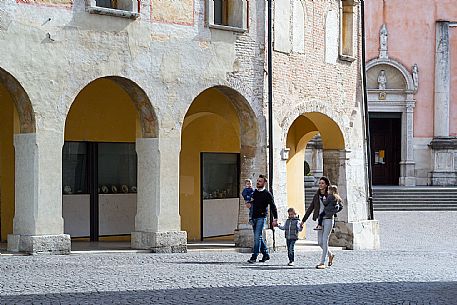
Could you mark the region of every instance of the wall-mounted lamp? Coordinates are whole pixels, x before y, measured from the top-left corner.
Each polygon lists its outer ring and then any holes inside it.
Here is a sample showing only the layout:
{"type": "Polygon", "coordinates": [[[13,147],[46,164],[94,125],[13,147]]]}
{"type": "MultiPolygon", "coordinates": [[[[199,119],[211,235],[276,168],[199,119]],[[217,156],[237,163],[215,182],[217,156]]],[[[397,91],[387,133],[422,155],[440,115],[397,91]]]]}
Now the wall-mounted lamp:
{"type": "Polygon", "coordinates": [[[281,159],[284,160],[288,160],[289,158],[289,156],[290,148],[283,148],[281,151],[281,159]]]}

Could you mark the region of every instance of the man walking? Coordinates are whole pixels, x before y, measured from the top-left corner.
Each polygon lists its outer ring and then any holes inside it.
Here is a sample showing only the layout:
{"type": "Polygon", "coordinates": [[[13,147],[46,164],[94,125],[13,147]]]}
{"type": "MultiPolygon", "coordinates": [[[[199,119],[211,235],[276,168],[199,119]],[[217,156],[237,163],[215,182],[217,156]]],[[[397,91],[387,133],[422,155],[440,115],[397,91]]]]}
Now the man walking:
{"type": "Polygon", "coordinates": [[[252,211],[252,217],[254,237],[254,244],[252,256],[248,261],[250,263],[255,263],[260,252],[263,256],[259,262],[264,262],[270,259],[267,247],[262,235],[262,232],[265,225],[268,211],[268,206],[270,206],[273,217],[273,221],[272,225],[276,227],[277,221],[277,209],[271,193],[264,188],[267,182],[267,178],[263,175],[259,175],[256,184],[256,189],[252,196],[251,204],[253,208],[252,211]]]}

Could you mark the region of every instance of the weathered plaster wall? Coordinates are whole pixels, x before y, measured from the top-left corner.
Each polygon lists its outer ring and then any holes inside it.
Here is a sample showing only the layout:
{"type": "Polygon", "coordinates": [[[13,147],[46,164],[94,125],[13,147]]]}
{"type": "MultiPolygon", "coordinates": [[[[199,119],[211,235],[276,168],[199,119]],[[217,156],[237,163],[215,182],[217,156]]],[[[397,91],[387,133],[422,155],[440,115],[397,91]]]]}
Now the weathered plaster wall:
{"type": "MultiPolygon", "coordinates": [[[[0,1],[0,67],[11,73],[24,88],[30,98],[36,120],[36,134],[45,133],[53,136],[56,142],[63,140],[66,120],[71,107],[83,89],[91,89],[93,81],[102,77],[122,77],[127,85],[132,89],[128,96],[121,92],[116,94],[118,87],[103,86],[98,83],[94,94],[89,98],[102,98],[92,105],[98,111],[89,114],[81,110],[78,116],[90,116],[92,121],[111,111],[100,114],[100,108],[119,107],[118,103],[108,101],[115,96],[121,100],[129,99],[137,104],[151,103],[153,112],[146,115],[147,120],[157,120],[150,125],[154,130],[148,130],[148,136],[158,136],[161,143],[180,143],[184,117],[191,104],[200,93],[213,86],[222,85],[241,95],[246,102],[235,106],[236,110],[243,121],[246,127],[255,126],[256,130],[244,130],[241,140],[243,155],[241,159],[243,173],[251,177],[266,172],[265,121],[263,104],[264,78],[264,21],[265,5],[263,1],[251,2],[249,8],[249,29],[245,32],[239,32],[211,29],[206,26],[205,13],[206,2],[202,0],[170,1],[153,0],[141,2],[140,17],[136,20],[93,14],[86,12],[86,1],[74,0],[72,6],[56,6],[49,2],[18,3],[14,0],[0,1]],[[104,96],[103,90],[112,90],[104,96]]],[[[168,163],[167,173],[160,173],[160,185],[165,185],[167,181],[179,181],[170,176],[179,174],[179,162],[168,163]]],[[[88,132],[80,129],[72,135],[71,126],[68,131],[67,138],[89,138],[88,132]]],[[[128,127],[128,135],[122,139],[130,141],[135,128],[138,137],[138,126],[125,122],[128,127]]],[[[174,145],[169,153],[177,149],[179,155],[179,145],[174,145]]],[[[100,133],[95,138],[106,138],[106,134],[100,133]]],[[[144,116],[142,110],[147,108],[140,108],[138,116],[144,116]]],[[[130,114],[132,109],[125,109],[130,114]]],[[[55,180],[62,180],[56,175],[55,180]]],[[[57,148],[53,153],[58,154],[57,148]]]]}
{"type": "Polygon", "coordinates": [[[223,84],[233,87],[246,97],[257,114],[261,113],[260,99],[263,91],[263,82],[258,82],[262,77],[263,59],[261,55],[263,51],[263,31],[257,22],[256,12],[263,9],[263,5],[250,5],[251,27],[247,34],[204,28],[204,1],[196,1],[195,22],[190,26],[154,22],[149,15],[149,3],[144,0],[140,19],[135,21],[121,18],[87,14],[83,1],[75,1],[71,10],[67,9],[24,4],[19,4],[12,0],[0,3],[1,28],[0,33],[2,55],[0,66],[11,72],[29,92],[38,120],[38,128],[63,130],[63,124],[68,110],[78,93],[88,84],[99,77],[117,75],[133,80],[145,91],[156,111],[161,129],[179,133],[179,126],[192,100],[201,92],[212,85],[223,84]]]}

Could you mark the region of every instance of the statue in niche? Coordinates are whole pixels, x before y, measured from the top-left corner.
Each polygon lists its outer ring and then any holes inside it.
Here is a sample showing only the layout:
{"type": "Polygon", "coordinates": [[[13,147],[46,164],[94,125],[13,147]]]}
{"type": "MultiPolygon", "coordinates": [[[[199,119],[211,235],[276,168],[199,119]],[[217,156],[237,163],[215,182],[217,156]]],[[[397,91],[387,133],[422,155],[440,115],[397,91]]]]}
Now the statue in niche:
{"type": "Polygon", "coordinates": [[[387,79],[386,75],[385,70],[381,70],[379,73],[377,81],[378,81],[378,86],[379,90],[384,90],[386,89],[387,79]]]}
{"type": "Polygon", "coordinates": [[[412,74],[414,90],[417,91],[418,87],[419,80],[418,75],[419,71],[418,70],[418,65],[416,64],[414,64],[412,68],[412,74]]]}
{"type": "Polygon", "coordinates": [[[387,58],[388,38],[388,32],[385,24],[383,24],[380,31],[379,36],[380,34],[380,53],[379,57],[382,58],[387,58]]]}

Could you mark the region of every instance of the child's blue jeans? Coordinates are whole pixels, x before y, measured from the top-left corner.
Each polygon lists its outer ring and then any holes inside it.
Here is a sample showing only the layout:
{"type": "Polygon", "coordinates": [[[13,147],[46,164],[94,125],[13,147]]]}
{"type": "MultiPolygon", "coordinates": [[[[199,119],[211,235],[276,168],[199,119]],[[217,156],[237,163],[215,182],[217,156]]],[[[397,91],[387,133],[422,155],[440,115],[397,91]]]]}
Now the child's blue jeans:
{"type": "Polygon", "coordinates": [[[286,239],[286,241],[288,253],[289,262],[294,262],[294,248],[296,241],[295,239],[286,239]]]}

